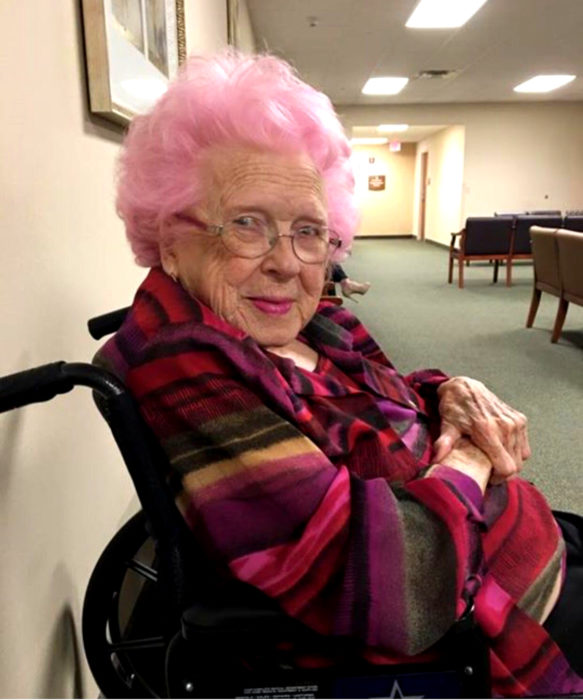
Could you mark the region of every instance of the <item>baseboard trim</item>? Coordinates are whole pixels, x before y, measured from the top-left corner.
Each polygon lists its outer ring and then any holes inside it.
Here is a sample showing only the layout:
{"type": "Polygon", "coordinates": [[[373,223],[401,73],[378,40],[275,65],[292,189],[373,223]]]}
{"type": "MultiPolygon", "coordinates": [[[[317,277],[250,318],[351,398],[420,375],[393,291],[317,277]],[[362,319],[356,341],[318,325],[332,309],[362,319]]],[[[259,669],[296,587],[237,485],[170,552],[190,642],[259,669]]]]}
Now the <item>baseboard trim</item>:
{"type": "Polygon", "coordinates": [[[439,242],[431,240],[425,239],[424,242],[437,247],[448,250],[450,246],[446,244],[439,242]]]}
{"type": "Polygon", "coordinates": [[[386,240],[395,239],[412,239],[416,237],[411,234],[385,235],[378,235],[360,234],[355,236],[355,240],[362,239],[382,239],[386,240]]]}

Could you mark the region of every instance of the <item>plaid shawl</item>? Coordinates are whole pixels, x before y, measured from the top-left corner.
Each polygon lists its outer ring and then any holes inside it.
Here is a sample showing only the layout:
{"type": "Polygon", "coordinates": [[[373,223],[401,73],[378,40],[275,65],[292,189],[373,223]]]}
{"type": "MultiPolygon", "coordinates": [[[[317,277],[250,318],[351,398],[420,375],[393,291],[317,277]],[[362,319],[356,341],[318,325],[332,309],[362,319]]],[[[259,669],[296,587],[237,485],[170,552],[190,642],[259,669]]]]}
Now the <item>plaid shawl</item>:
{"type": "Polygon", "coordinates": [[[468,593],[476,591],[476,619],[490,640],[494,690],[508,696],[583,691],[583,685],[537,620],[561,565],[565,548],[545,499],[528,483],[518,478],[489,489],[484,498],[473,480],[443,464],[422,479],[430,461],[433,437],[438,429],[436,387],[447,377],[434,369],[401,377],[362,325],[346,309],[323,303],[300,337],[317,350],[321,358],[314,373],[297,368],[293,362],[264,351],[248,336],[218,317],[158,269],[152,269],[138,291],[131,312],[118,332],[100,351],[95,360],[121,377],[137,400],[144,417],[162,443],[180,486],[179,504],[194,533],[212,546],[234,575],[276,598],[287,612],[324,634],[350,634],[368,644],[369,658],[382,663],[422,658],[464,611],[468,593]]]}

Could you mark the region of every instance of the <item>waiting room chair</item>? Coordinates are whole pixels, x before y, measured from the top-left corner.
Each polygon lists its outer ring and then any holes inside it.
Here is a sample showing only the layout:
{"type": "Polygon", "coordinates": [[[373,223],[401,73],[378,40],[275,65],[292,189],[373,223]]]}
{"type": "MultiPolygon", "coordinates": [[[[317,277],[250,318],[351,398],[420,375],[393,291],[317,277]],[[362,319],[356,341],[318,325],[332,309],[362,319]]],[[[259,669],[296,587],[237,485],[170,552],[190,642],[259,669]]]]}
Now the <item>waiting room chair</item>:
{"type": "MultiPolygon", "coordinates": [[[[534,268],[534,281],[532,298],[525,327],[532,328],[540,302],[542,292],[548,293],[560,298],[562,290],[560,281],[557,236],[557,231],[553,229],[534,226],[531,229],[532,248],[534,268]]],[[[552,342],[556,342],[556,323],[552,336],[552,342]]]]}
{"type": "Polygon", "coordinates": [[[511,253],[508,260],[507,279],[507,285],[510,286],[512,282],[512,266],[514,261],[519,260],[532,260],[532,251],[530,233],[531,226],[537,226],[546,228],[559,229],[562,225],[562,216],[521,215],[515,219],[511,253]]]}
{"type": "Polygon", "coordinates": [[[583,233],[561,229],[557,233],[557,239],[559,263],[559,271],[562,288],[562,293],[551,342],[555,342],[559,339],[566,316],[569,304],[574,303],[583,307],[583,233]]]}
{"type": "Polygon", "coordinates": [[[535,210],[531,211],[524,212],[528,215],[539,216],[548,216],[561,217],[562,214],[560,210],[535,210]]]}
{"type": "Polygon", "coordinates": [[[583,213],[579,214],[567,214],[564,219],[563,226],[564,229],[572,231],[583,232],[583,213]]]}
{"type": "Polygon", "coordinates": [[[452,233],[449,254],[448,283],[452,283],[454,260],[458,259],[458,288],[464,288],[464,263],[471,260],[494,261],[493,283],[497,282],[499,262],[508,260],[510,249],[512,229],[512,217],[500,217],[471,217],[467,218],[465,227],[460,232],[452,233]],[[459,236],[459,246],[455,244],[459,236]]]}

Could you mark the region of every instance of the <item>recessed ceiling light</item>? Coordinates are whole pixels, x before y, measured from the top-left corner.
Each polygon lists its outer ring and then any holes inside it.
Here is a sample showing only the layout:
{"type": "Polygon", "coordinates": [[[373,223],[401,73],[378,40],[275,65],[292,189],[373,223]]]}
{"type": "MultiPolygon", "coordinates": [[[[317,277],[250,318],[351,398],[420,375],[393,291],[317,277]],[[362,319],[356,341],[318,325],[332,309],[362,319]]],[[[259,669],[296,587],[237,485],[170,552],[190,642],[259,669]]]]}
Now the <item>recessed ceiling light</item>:
{"type": "Polygon", "coordinates": [[[389,95],[398,94],[405,86],[408,82],[409,79],[405,77],[385,77],[377,77],[369,79],[362,89],[362,94],[373,95],[389,95]]]}
{"type": "Polygon", "coordinates": [[[383,133],[390,133],[403,132],[409,129],[409,125],[405,124],[382,124],[377,127],[377,131],[383,133]]]}
{"type": "Polygon", "coordinates": [[[382,145],[388,143],[388,138],[380,137],[355,137],[350,140],[351,145],[382,145]]]}
{"type": "Polygon", "coordinates": [[[459,27],[466,23],[481,7],[487,0],[421,0],[407,21],[405,26],[411,28],[425,28],[429,29],[452,28],[459,27]]]}
{"type": "Polygon", "coordinates": [[[549,92],[569,83],[575,79],[576,75],[538,75],[513,88],[517,92],[540,93],[549,92]]]}

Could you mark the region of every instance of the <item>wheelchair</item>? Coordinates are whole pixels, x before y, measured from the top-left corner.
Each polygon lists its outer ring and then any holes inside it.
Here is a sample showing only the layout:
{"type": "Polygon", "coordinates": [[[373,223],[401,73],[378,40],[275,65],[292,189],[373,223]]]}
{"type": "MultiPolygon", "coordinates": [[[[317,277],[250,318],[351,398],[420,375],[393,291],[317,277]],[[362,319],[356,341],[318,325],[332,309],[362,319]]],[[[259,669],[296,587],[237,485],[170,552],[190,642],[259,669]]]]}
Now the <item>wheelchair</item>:
{"type": "MultiPolygon", "coordinates": [[[[92,389],[98,407],[109,426],[132,479],[142,509],[125,524],[105,548],[90,577],[85,596],[82,617],[83,642],[88,663],[103,696],[112,698],[165,697],[215,698],[257,698],[490,697],[488,649],[474,621],[471,600],[466,612],[439,644],[439,660],[413,664],[377,665],[364,661],[360,642],[346,638],[324,637],[287,616],[274,601],[252,587],[232,579],[195,540],[175,504],[172,492],[164,477],[168,472],[167,458],[144,422],[126,387],[113,374],[87,363],[69,363],[59,361],[0,378],[0,412],[47,400],[81,385],[92,389]],[[298,663],[298,657],[313,660],[310,664],[298,663]]],[[[126,308],[89,320],[89,331],[96,340],[117,330],[127,312],[126,308]]]]}

